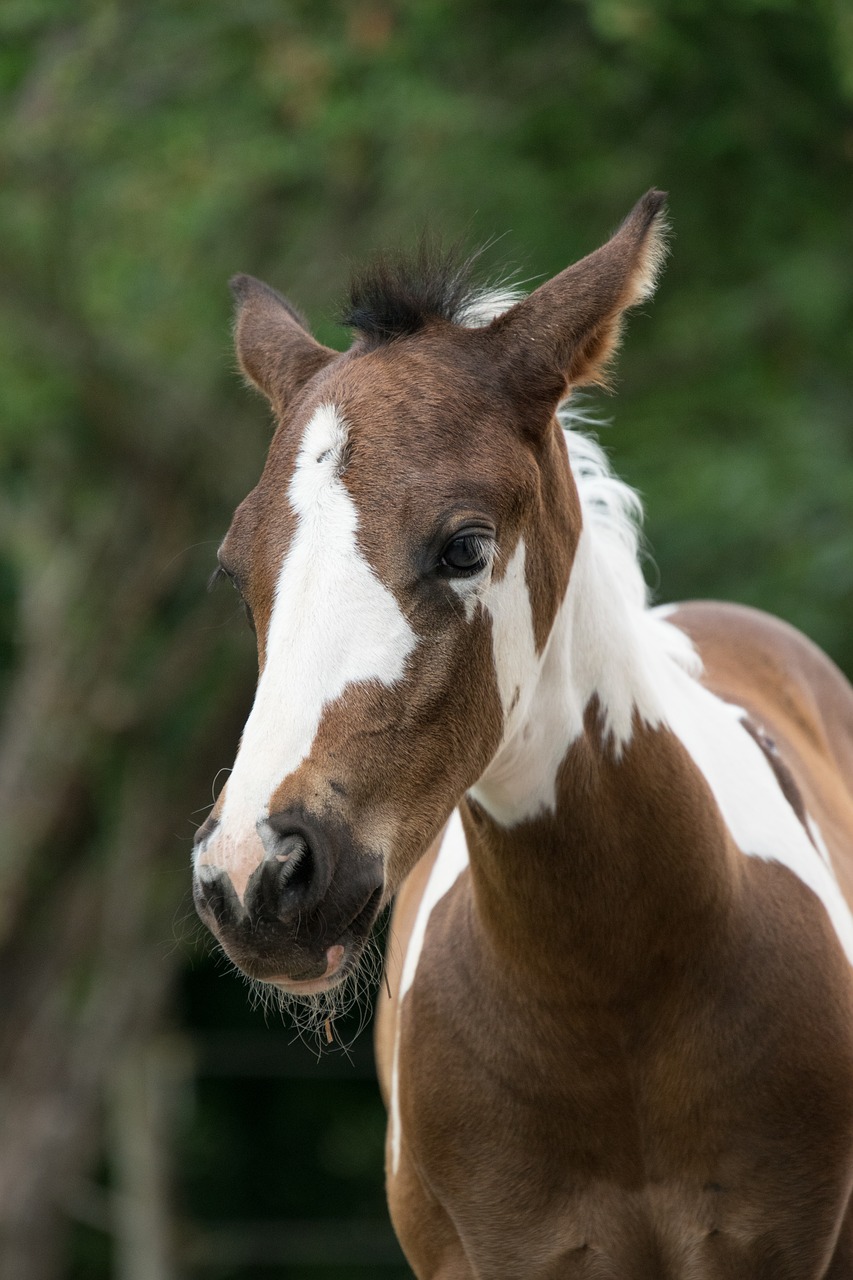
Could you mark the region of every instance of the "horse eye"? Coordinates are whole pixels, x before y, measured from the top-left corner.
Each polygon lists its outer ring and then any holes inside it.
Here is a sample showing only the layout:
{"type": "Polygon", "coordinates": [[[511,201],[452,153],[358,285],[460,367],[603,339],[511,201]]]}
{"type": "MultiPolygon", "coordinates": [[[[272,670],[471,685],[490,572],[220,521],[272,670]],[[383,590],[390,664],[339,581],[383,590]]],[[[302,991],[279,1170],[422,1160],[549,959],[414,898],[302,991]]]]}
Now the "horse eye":
{"type": "Polygon", "coordinates": [[[480,534],[463,534],[452,539],[445,547],[440,560],[440,567],[450,570],[452,574],[459,576],[472,576],[481,572],[489,566],[491,547],[490,540],[480,534]]]}

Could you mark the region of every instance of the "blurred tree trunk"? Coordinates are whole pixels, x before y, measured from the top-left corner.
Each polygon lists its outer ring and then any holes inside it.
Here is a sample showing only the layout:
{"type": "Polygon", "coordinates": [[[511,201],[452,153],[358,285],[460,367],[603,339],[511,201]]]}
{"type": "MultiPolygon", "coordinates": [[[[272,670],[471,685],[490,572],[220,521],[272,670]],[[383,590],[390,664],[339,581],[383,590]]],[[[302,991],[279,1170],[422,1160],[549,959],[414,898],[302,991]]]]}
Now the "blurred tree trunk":
{"type": "MultiPolygon", "coordinates": [[[[201,573],[187,590],[186,548],[202,523],[179,465],[150,468],[117,451],[101,480],[99,496],[69,540],[49,499],[19,507],[5,529],[19,569],[17,654],[0,729],[0,1192],[0,1274],[22,1280],[57,1280],[64,1272],[67,1197],[97,1152],[104,1096],[116,1088],[118,1067],[148,1042],[162,1021],[175,967],[186,959],[179,941],[194,913],[189,897],[190,812],[209,792],[216,769],[227,759],[247,705],[247,680],[222,679],[232,633],[211,625],[217,611],[204,592],[201,573]]],[[[142,415],[130,428],[130,439],[144,440],[147,423],[142,415]]]]}
{"type": "MultiPolygon", "coordinates": [[[[14,33],[14,73],[0,82],[5,117],[0,142],[0,394],[0,465],[0,1275],[18,1280],[57,1280],[68,1271],[67,1236],[77,1190],[105,1148],[116,1197],[111,1227],[118,1233],[117,1261],[126,1274],[145,1212],[164,1280],[171,1247],[156,1184],[156,1151],[138,1148],[145,1120],[131,1067],[169,1017],[170,988],[196,927],[189,889],[189,843],[219,767],[230,762],[253,680],[251,640],[224,623],[234,604],[203,592],[217,539],[259,462],[265,430],[224,432],[231,375],[219,354],[227,339],[226,270],[209,282],[221,297],[213,356],[178,370],[147,348],[138,315],[112,270],[93,288],[93,258],[117,245],[91,212],[113,155],[124,165],[138,104],[124,97],[127,76],[116,70],[125,56],[133,61],[133,14],[100,9],[100,22],[22,15],[14,33]],[[112,110],[103,105],[107,82],[117,88],[112,110]]],[[[146,264],[133,194],[133,234],[120,259],[133,279],[171,290],[168,266],[146,264]]],[[[149,153],[145,139],[136,142],[136,163],[149,153]]],[[[179,333],[191,348],[195,329],[189,323],[179,333]]]]}
{"type": "Polygon", "coordinates": [[[109,1141],[114,1175],[113,1204],[116,1280],[176,1280],[179,1270],[177,1259],[178,1244],[173,1181],[173,1165],[177,1155],[175,1139],[178,1102],[183,1095],[190,1058],[188,1048],[172,1037],[159,1036],[142,1046],[131,1044],[118,1067],[109,1099],[109,1141]]]}
{"type": "MultiPolygon", "coordinates": [[[[5,947],[0,957],[0,1006],[4,1010],[0,1038],[0,1274],[22,1280],[50,1280],[63,1274],[65,1202],[69,1189],[81,1178],[95,1151],[103,1096],[128,1053],[139,1052],[160,1024],[174,968],[186,958],[174,935],[184,927],[176,917],[189,911],[187,848],[175,835],[185,829],[190,793],[157,775],[143,749],[131,753],[127,776],[117,780],[117,796],[104,825],[86,823],[86,758],[70,757],[66,771],[46,785],[38,821],[45,829],[45,839],[29,841],[32,854],[24,887],[19,865],[16,919],[7,919],[5,947]]],[[[194,793],[203,795],[222,755],[212,755],[209,744],[223,741],[237,720],[233,704],[205,723],[210,742],[201,745],[192,771],[201,774],[194,793]]],[[[180,661],[159,693],[179,698],[180,661]]],[[[186,660],[199,660],[194,647],[189,645],[186,660]]],[[[20,835],[20,820],[12,808],[11,815],[20,835]]]]}

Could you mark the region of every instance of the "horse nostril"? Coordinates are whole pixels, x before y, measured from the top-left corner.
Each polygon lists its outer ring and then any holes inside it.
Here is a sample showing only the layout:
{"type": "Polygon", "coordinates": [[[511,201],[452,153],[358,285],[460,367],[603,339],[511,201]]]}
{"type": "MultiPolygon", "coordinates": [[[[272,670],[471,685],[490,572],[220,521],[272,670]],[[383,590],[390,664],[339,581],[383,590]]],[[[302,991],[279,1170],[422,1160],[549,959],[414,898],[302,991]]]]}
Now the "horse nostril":
{"type": "Polygon", "coordinates": [[[270,815],[258,823],[257,830],[266,854],[259,879],[258,902],[264,913],[284,920],[296,914],[312,910],[322,899],[328,890],[332,875],[334,862],[331,850],[321,830],[317,829],[299,812],[284,811],[270,815]]]}
{"type": "Polygon", "coordinates": [[[305,894],[314,879],[315,869],[314,856],[306,840],[298,834],[290,833],[271,841],[261,870],[260,883],[261,899],[266,912],[275,916],[280,915],[285,898],[292,900],[305,894]]]}
{"type": "Polygon", "coordinates": [[[238,900],[229,876],[215,867],[202,865],[197,868],[193,884],[193,891],[196,907],[203,919],[207,916],[211,916],[219,928],[233,925],[244,912],[238,900]]]}
{"type": "Polygon", "coordinates": [[[275,861],[280,864],[284,884],[289,889],[307,888],[314,876],[314,858],[311,847],[301,836],[293,834],[283,838],[281,851],[274,855],[275,861]]]}

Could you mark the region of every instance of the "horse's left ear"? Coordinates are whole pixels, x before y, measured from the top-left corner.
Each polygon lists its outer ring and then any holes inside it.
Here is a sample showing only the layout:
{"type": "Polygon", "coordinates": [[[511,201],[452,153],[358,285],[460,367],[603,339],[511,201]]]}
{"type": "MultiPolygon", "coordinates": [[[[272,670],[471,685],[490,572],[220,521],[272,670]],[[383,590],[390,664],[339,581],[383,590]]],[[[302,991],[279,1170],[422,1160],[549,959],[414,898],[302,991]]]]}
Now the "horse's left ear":
{"type": "Polygon", "coordinates": [[[623,313],[652,295],[657,275],[665,255],[665,193],[653,189],[644,195],[608,242],[543,285],[500,316],[488,327],[500,362],[518,390],[559,401],[572,386],[591,384],[606,385],[607,366],[618,345],[623,313]]]}
{"type": "Polygon", "coordinates": [[[279,412],[283,412],[292,398],[308,380],[338,354],[317,342],[308,331],[301,316],[282,295],[264,283],[248,275],[237,275],[229,282],[236,304],[234,332],[235,347],[242,371],[253,385],[265,395],[279,412]]]}

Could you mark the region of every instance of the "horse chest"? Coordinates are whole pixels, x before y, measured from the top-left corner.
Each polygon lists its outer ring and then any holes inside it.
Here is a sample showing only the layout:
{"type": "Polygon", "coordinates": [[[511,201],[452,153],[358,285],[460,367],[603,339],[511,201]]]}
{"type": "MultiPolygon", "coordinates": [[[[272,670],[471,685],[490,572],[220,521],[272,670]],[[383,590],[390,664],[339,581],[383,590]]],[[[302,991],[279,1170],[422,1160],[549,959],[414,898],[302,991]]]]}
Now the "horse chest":
{"type": "Polygon", "coordinates": [[[747,1131],[754,1117],[749,1097],[728,1113],[729,1130],[720,1134],[713,1113],[681,1132],[645,1134],[618,1075],[603,1067],[597,1084],[587,1079],[580,1099],[544,1089],[537,1094],[499,1078],[488,1064],[471,1062],[463,1039],[460,1053],[433,1037],[429,1054],[421,1040],[421,1070],[403,1081],[402,1155],[388,1182],[395,1226],[419,1277],[502,1280],[725,1280],[815,1280],[823,1276],[844,1211],[845,1184],[840,1195],[821,1181],[821,1165],[836,1166],[836,1151],[803,1153],[788,1133],[737,1132],[736,1111],[747,1131]],[[447,1271],[430,1260],[436,1236],[446,1231],[446,1252],[456,1260],[447,1271]],[[419,1239],[424,1222],[431,1222],[429,1244],[419,1239]]]}
{"type": "MultiPolygon", "coordinates": [[[[746,1007],[685,1026],[676,1022],[665,1035],[627,1046],[617,1020],[543,1027],[541,1007],[527,1026],[482,977],[482,956],[467,953],[460,940],[466,907],[463,880],[435,911],[420,970],[402,1010],[398,1092],[399,1147],[389,1177],[396,1227],[417,1267],[420,1212],[400,1205],[435,1201],[465,1268],[446,1275],[494,1277],[611,1277],[615,1280],[708,1280],[723,1277],[805,1280],[821,1276],[847,1199],[848,1179],[842,1169],[853,1126],[846,1069],[817,1076],[807,1058],[825,1059],[835,1032],[814,1031],[815,1043],[803,1054],[786,1055],[774,1033],[754,1037],[753,1052],[733,1062],[731,1051],[739,1018],[753,1019],[749,974],[739,976],[746,1007]],[[798,1123],[805,1107],[809,1124],[798,1123]]],[[[761,1026],[777,1027],[783,1011],[757,1008],[761,1026]]],[[[445,1275],[426,1264],[418,1276],[445,1275]]]]}

